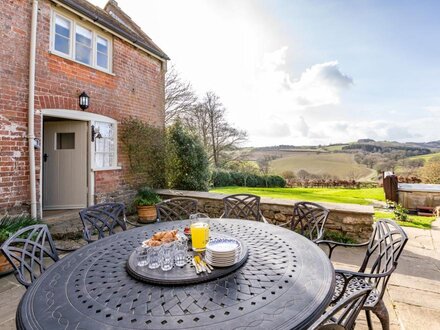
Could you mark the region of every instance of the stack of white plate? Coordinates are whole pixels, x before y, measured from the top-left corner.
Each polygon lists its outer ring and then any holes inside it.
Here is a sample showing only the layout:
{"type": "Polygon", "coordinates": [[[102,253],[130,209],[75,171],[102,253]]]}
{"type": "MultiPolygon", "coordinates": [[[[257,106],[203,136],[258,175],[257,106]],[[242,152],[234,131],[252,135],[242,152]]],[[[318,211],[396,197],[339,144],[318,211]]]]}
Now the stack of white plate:
{"type": "Polygon", "coordinates": [[[206,261],[210,264],[215,267],[226,267],[230,266],[234,264],[239,260],[241,252],[241,245],[239,241],[235,239],[227,238],[214,238],[209,241],[206,247],[206,251],[205,255],[206,261]]]}

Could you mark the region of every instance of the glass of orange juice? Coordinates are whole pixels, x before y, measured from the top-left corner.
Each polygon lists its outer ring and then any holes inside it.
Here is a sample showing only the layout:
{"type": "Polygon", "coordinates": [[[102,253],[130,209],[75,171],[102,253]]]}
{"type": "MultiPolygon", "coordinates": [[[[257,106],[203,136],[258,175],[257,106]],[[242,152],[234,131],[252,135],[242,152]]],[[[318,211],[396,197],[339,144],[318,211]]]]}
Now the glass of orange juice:
{"type": "Polygon", "coordinates": [[[205,251],[207,244],[209,240],[209,219],[205,218],[199,218],[198,216],[194,216],[189,218],[193,221],[191,221],[191,225],[190,227],[192,243],[192,249],[197,252],[205,251]]]}

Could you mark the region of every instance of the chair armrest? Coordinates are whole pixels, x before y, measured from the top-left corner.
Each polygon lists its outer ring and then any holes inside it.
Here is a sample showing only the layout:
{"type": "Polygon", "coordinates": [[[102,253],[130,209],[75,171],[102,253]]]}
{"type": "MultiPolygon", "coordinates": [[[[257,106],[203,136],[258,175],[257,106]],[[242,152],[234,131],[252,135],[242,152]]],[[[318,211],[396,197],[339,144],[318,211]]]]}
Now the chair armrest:
{"type": "Polygon", "coordinates": [[[325,244],[329,249],[329,254],[328,256],[330,260],[334,249],[339,246],[346,247],[361,247],[366,246],[370,243],[369,241],[362,243],[357,244],[345,243],[328,240],[316,240],[315,243],[319,245],[321,244],[325,244]]]}
{"type": "MultiPolygon", "coordinates": [[[[376,274],[371,274],[359,272],[345,270],[335,269],[335,277],[339,277],[343,279],[343,284],[341,290],[336,290],[331,303],[333,304],[338,302],[344,295],[349,285],[352,280],[356,281],[356,279],[366,279],[364,280],[372,279],[376,279],[386,277],[391,275],[394,271],[396,267],[396,263],[394,263],[391,269],[385,272],[376,274]]],[[[365,281],[365,285],[369,285],[370,286],[375,287],[375,282],[365,281]]],[[[359,284],[355,284],[355,288],[356,287],[362,288],[359,284]]]]}

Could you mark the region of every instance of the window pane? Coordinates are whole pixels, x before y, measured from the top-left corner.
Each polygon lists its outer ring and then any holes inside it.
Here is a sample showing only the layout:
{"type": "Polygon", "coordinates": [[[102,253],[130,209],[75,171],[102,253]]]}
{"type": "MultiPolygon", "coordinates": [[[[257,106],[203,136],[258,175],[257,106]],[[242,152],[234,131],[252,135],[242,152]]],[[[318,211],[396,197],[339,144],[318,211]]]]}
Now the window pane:
{"type": "Polygon", "coordinates": [[[55,23],[55,33],[63,36],[67,38],[70,38],[70,21],[67,20],[58,16],[56,16],[55,23]]]}
{"type": "Polygon", "coordinates": [[[56,148],[57,150],[68,149],[74,149],[75,147],[75,133],[57,133],[56,136],[56,148]]]}
{"type": "Polygon", "coordinates": [[[70,31],[71,25],[70,21],[58,16],[56,16],[55,19],[55,32],[54,45],[54,49],[67,55],[69,55],[70,51],[70,31]]]}
{"type": "Polygon", "coordinates": [[[57,34],[55,36],[55,44],[54,46],[55,50],[56,50],[65,54],[69,55],[70,51],[70,40],[57,34]]]}
{"type": "Polygon", "coordinates": [[[76,54],[75,58],[76,60],[89,65],[91,64],[91,58],[92,52],[91,48],[89,48],[81,44],[77,44],[76,47],[76,54]]]}
{"type": "Polygon", "coordinates": [[[108,59],[107,55],[103,55],[102,53],[98,52],[97,55],[97,64],[99,67],[107,69],[108,67],[108,59]]]}
{"type": "Polygon", "coordinates": [[[77,25],[76,28],[76,42],[79,43],[83,44],[89,47],[91,47],[92,43],[92,32],[89,30],[77,25]]]}
{"type": "Polygon", "coordinates": [[[96,133],[99,133],[98,137],[100,138],[96,137],[95,142],[95,168],[104,168],[114,166],[116,161],[115,156],[116,148],[114,132],[114,128],[113,124],[104,122],[95,122],[94,125],[96,133]]]}
{"type": "Polygon", "coordinates": [[[97,51],[102,53],[106,55],[107,55],[108,47],[108,41],[105,39],[99,36],[97,36],[97,51]]]}
{"type": "Polygon", "coordinates": [[[75,59],[85,64],[92,65],[92,32],[78,25],[76,27],[75,42],[76,40],[75,49],[75,59]]]}

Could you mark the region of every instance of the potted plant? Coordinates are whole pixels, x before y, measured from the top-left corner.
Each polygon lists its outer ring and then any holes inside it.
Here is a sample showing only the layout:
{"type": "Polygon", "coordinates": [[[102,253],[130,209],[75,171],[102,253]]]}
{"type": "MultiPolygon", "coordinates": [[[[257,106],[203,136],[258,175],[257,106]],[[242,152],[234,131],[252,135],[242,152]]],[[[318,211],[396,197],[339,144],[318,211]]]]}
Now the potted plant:
{"type": "MultiPolygon", "coordinates": [[[[0,246],[5,241],[18,230],[25,227],[37,224],[39,221],[28,216],[24,215],[18,216],[3,216],[0,220],[0,246]]],[[[12,266],[2,253],[0,253],[0,276],[8,274],[12,272],[13,268],[12,266]]]]}
{"type": "Polygon", "coordinates": [[[137,209],[138,217],[138,221],[141,223],[148,223],[155,222],[157,218],[155,204],[159,203],[161,200],[158,194],[155,193],[152,189],[148,187],[143,188],[139,189],[134,201],[134,203],[137,209]]]}

